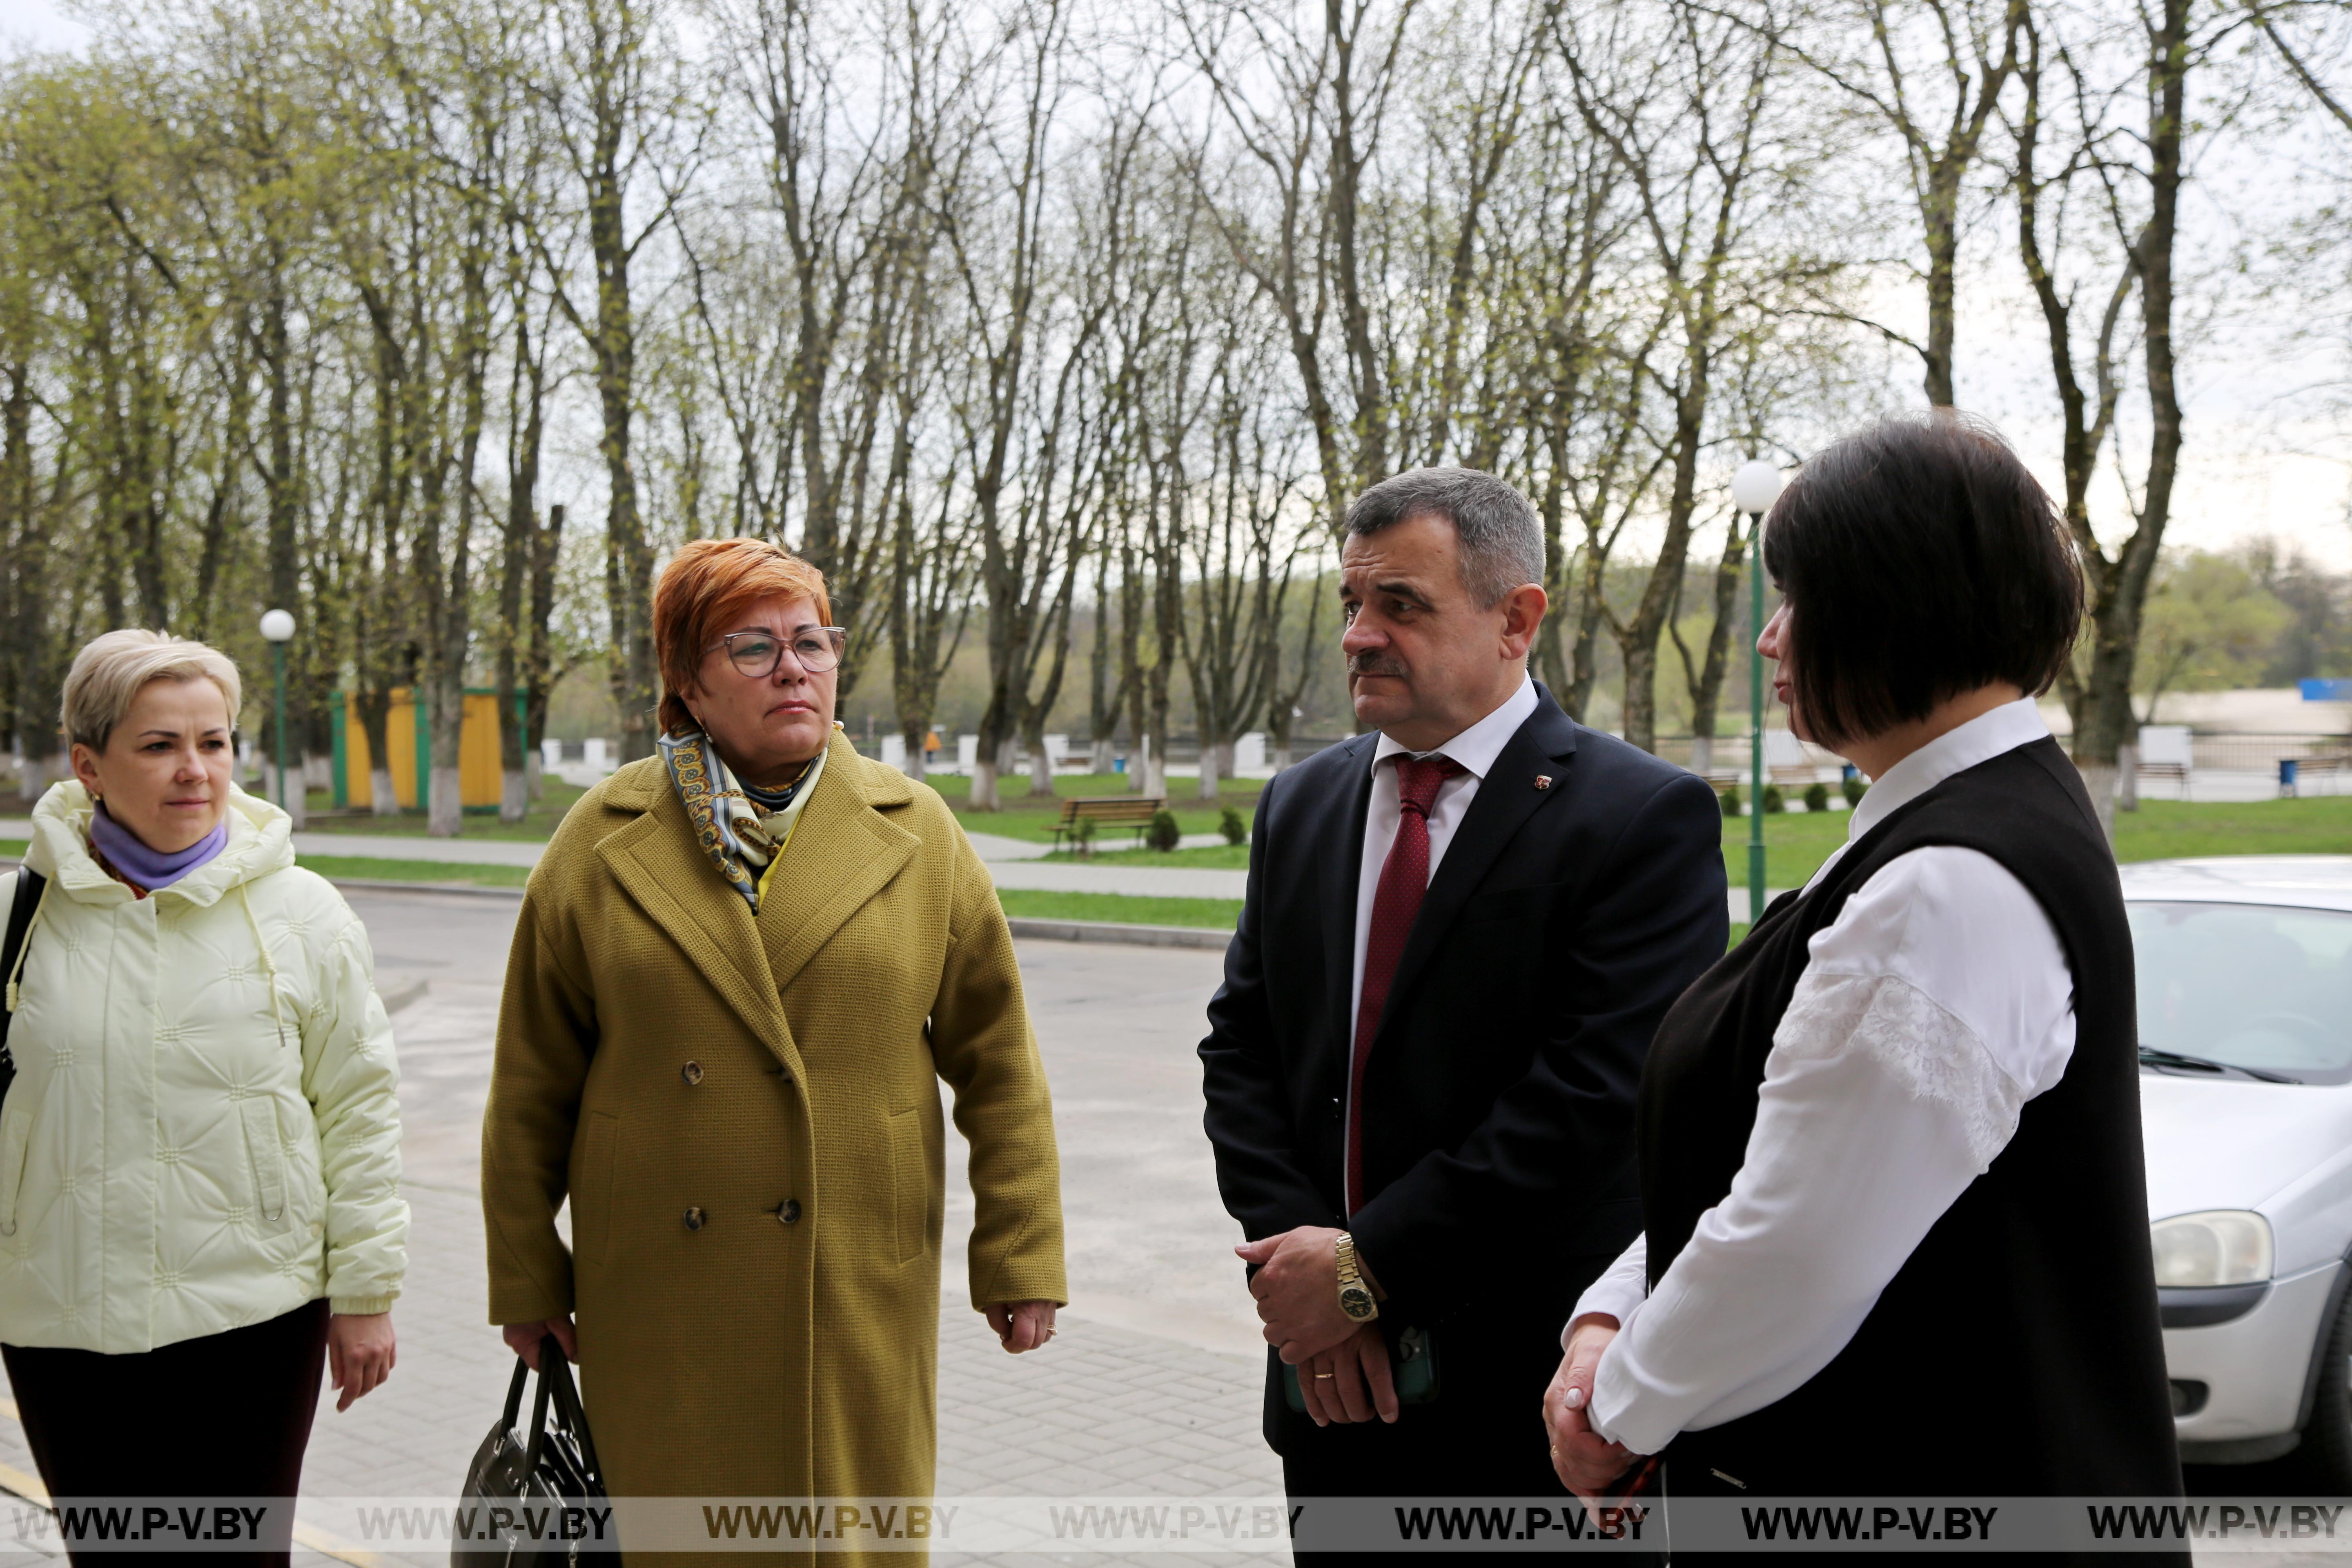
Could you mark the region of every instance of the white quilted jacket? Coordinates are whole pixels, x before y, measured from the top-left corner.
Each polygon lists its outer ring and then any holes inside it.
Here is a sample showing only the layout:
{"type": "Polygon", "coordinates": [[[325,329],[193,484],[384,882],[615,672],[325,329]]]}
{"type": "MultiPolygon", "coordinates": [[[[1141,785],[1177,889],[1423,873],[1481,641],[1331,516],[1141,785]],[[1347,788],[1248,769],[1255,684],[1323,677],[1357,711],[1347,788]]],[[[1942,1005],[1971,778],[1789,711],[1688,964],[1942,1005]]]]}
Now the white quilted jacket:
{"type": "MultiPolygon", "coordinates": [[[[373,988],[372,954],[362,924],[327,881],[295,866],[287,816],[257,797],[233,793],[224,852],[178,882],[142,900],[100,868],[88,847],[89,795],[71,781],[53,786],[37,804],[26,864],[49,880],[28,939],[8,1044],[18,1071],[0,1115],[0,1343],[131,1353],[272,1319],[324,1294],[336,1312],[383,1311],[401,1290],[409,1212],[399,1192],[397,1072],[389,1022],[373,988]]],[[[15,895],[15,874],[0,876],[0,912],[15,895]]]]}

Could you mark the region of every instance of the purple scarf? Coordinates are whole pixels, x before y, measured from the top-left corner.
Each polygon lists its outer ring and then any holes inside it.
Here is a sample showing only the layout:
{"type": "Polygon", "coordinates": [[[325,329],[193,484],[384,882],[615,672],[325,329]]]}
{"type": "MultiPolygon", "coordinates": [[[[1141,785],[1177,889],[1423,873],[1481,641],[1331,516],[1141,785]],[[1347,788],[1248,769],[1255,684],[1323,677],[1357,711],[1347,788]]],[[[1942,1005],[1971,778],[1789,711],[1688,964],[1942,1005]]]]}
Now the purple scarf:
{"type": "Polygon", "coordinates": [[[101,805],[94,810],[90,824],[90,837],[94,846],[126,879],[151,890],[171,885],[215,858],[226,847],[227,837],[226,818],[195,845],[172,855],[157,852],[112,818],[101,805]]]}

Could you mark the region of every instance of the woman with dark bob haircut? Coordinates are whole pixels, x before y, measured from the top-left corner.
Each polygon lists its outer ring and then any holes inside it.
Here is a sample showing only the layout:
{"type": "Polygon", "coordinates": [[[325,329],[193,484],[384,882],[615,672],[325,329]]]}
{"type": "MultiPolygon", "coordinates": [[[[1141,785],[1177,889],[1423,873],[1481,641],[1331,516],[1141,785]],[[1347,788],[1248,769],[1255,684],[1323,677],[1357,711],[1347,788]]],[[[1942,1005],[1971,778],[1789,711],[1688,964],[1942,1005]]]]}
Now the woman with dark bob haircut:
{"type": "Polygon", "coordinates": [[[2073,647],[2084,597],[2078,562],[2047,496],[2000,437],[1986,425],[1941,410],[1883,423],[1809,459],[1768,519],[1763,555],[1784,600],[1758,641],[1797,734],[1843,754],[1876,782],[1853,814],[1847,841],[1800,892],[1777,899],[1745,941],[1681,997],[1657,1031],[1641,1086],[1640,1148],[1645,1234],[1580,1301],[1545,1410],[1561,1479],[1586,1496],[1633,1484],[1626,1472],[1660,1455],[1675,1495],[2174,1496],[2180,1487],[2152,1270],[2140,1134],[2132,949],[2112,856],[2085,788],[2034,708],[2073,647]]]}

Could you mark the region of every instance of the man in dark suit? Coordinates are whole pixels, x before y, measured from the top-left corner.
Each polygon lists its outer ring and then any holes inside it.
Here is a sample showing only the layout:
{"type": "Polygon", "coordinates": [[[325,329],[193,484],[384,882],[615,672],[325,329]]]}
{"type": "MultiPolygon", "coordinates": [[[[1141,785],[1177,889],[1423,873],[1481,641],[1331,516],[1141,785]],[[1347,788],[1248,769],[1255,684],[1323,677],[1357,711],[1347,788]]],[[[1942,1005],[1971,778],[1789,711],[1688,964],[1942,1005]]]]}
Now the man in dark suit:
{"type": "Polygon", "coordinates": [[[1349,509],[1341,558],[1345,657],[1356,717],[1377,728],[1280,773],[1260,797],[1245,904],[1200,1051],[1222,1196],[1250,1240],[1240,1250],[1270,1345],[1265,1428],[1293,1497],[1564,1496],[1548,1458],[1540,1404],[1578,1294],[1641,1228],[1633,1161],[1633,1108],[1646,1045],[1669,1003],[1726,950],[1727,915],[1717,799],[1701,778],[1569,719],[1526,668],[1546,604],[1542,532],[1531,505],[1503,480],[1471,469],[1417,469],[1371,487],[1349,509]],[[1396,1391],[1399,1344],[1434,1359],[1435,1398],[1400,1405],[1396,1391]],[[1303,1415],[1289,1408],[1284,1369],[1295,1368],[1303,1415]]]}

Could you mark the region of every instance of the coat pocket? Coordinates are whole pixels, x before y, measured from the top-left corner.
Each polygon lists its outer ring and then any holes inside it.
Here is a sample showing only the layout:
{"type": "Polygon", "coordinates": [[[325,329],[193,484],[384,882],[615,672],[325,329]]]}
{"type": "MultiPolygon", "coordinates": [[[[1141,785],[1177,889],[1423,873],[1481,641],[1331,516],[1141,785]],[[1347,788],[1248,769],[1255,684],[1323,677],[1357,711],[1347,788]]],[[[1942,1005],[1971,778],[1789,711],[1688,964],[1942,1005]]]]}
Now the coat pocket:
{"type": "Polygon", "coordinates": [[[237,1101],[247,1150],[257,1210],[261,1220],[268,1225],[283,1225],[286,1215],[286,1167],[274,1102],[267,1097],[252,1097],[237,1101]]]}
{"type": "MultiPolygon", "coordinates": [[[[14,1237],[17,1233],[19,1201],[29,1154],[30,1135],[37,1115],[37,1097],[29,1092],[21,1074],[7,1093],[5,1109],[0,1110],[0,1237],[14,1237]]],[[[53,1073],[43,1080],[43,1097],[56,1079],[53,1073]]]]}
{"type": "Polygon", "coordinates": [[[889,1120],[896,1258],[902,1265],[922,1255],[929,1247],[930,1181],[924,1143],[924,1130],[920,1107],[892,1113],[889,1120]]]}
{"type": "Polygon", "coordinates": [[[570,1194],[572,1233],[575,1255],[601,1259],[605,1252],[611,1224],[612,1190],[620,1119],[605,1112],[590,1113],[584,1130],[578,1176],[570,1194]]]}

